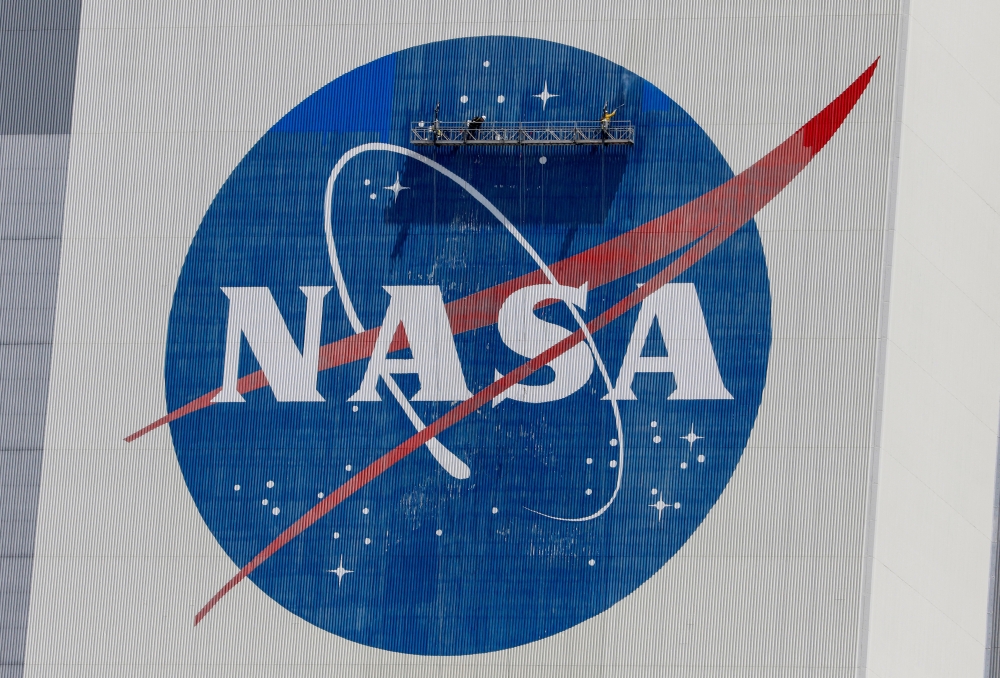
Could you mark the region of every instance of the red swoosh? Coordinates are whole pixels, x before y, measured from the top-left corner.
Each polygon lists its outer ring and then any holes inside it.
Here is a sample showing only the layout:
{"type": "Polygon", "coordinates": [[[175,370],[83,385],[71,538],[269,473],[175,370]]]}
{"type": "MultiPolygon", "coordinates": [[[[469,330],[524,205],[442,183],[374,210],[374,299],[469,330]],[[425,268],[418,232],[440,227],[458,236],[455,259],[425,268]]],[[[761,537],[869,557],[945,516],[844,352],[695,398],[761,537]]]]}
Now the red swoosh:
{"type": "MultiPolygon", "coordinates": [[[[628,275],[673,253],[707,233],[733,210],[747,214],[745,222],[787,185],[828,141],[851,109],[866,86],[877,64],[877,59],[849,88],[785,142],[748,169],[721,186],[678,208],[599,245],[549,266],[561,284],[577,287],[586,282],[593,289],[628,275]]],[[[454,335],[495,323],[500,306],[509,295],[520,288],[549,282],[541,271],[535,271],[447,304],[446,308],[454,335]]],[[[323,370],[370,357],[380,328],[375,327],[361,334],[352,335],[321,347],[318,368],[323,370]]],[[[163,425],[208,406],[221,389],[217,388],[162,417],[125,438],[129,443],[163,425]]],[[[263,372],[259,370],[241,378],[238,383],[239,393],[246,393],[268,385],[263,372]]],[[[408,347],[402,333],[391,346],[392,351],[408,347]]]]}
{"type": "MultiPolygon", "coordinates": [[[[645,243],[657,245],[685,237],[700,238],[692,247],[645,284],[586,324],[591,333],[595,333],[685,271],[738,230],[783,189],[832,138],[867,87],[878,63],[877,59],[845,91],[788,139],[748,169],[709,193],[612,241],[632,236],[645,243]]],[[[320,502],[285,530],[228,581],[196,615],[194,623],[199,624],[221,598],[276,552],[351,495],[428,441],[487,403],[584,339],[584,332],[579,329],[568,337],[488,386],[373,462],[320,502]]],[[[471,322],[480,322],[492,313],[495,320],[497,289],[518,289],[512,285],[537,274],[531,274],[457,301],[471,322]]],[[[604,269],[620,272],[629,268],[616,261],[604,262],[592,259],[580,259],[594,266],[589,270],[575,267],[560,272],[553,266],[553,273],[565,284],[576,285],[588,280],[560,276],[584,270],[607,283],[610,279],[604,269]]],[[[619,253],[633,263],[647,259],[648,253],[625,251],[619,253]]],[[[559,263],[566,264],[600,248],[593,249],[559,263]]],[[[342,342],[327,346],[331,349],[342,342]]]]}

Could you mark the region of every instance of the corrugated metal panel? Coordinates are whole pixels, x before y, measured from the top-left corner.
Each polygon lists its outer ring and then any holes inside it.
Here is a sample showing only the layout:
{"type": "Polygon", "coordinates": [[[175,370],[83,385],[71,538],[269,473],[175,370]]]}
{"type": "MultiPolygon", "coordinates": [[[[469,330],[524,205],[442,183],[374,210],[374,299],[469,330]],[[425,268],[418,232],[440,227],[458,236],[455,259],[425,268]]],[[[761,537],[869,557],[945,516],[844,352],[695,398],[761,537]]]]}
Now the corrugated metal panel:
{"type": "Polygon", "coordinates": [[[870,437],[871,450],[868,470],[869,480],[866,500],[862,571],[861,575],[857,640],[857,661],[859,676],[868,670],[868,653],[870,638],[871,602],[877,511],[878,479],[881,451],[885,389],[885,377],[893,246],[894,242],[905,75],[909,0],[902,0],[899,6],[894,86],[892,110],[889,174],[885,199],[885,223],[877,317],[875,328],[877,340],[875,362],[875,372],[872,395],[874,409],[870,437]]]}
{"type": "Polygon", "coordinates": [[[53,2],[8,2],[0,13],[0,676],[22,676],[28,612],[55,307],[80,9],[80,2],[58,0],[53,2]]]}
{"type": "Polygon", "coordinates": [[[52,346],[69,135],[0,137],[0,488],[0,602],[0,665],[16,666],[22,663],[30,587],[33,547],[52,346]]]}
{"type": "Polygon", "coordinates": [[[7,0],[0,12],[0,134],[67,134],[70,128],[81,5],[80,0],[7,0]]]}
{"type": "Polygon", "coordinates": [[[617,606],[546,644],[464,661],[391,657],[346,644],[310,646],[317,663],[369,665],[371,674],[425,671],[431,676],[475,670],[506,675],[672,670],[679,675],[853,675],[863,628],[872,431],[877,428],[877,381],[886,219],[890,197],[899,7],[894,1],[864,5],[670,4],[599,3],[534,9],[525,4],[496,9],[497,20],[466,26],[467,5],[442,3],[395,20],[395,6],[325,8],[312,15],[203,10],[192,19],[172,4],[156,9],[171,15],[93,15],[85,43],[90,90],[83,93],[85,138],[75,145],[64,287],[59,300],[61,328],[54,379],[68,387],[54,397],[52,487],[39,567],[47,590],[36,609],[34,657],[39,664],[64,664],[74,657],[105,665],[122,656],[166,661],[165,647],[183,648],[183,662],[291,661],[258,630],[273,613],[254,605],[253,629],[233,626],[232,616],[188,636],[188,607],[205,601],[170,598],[179,588],[197,598],[231,567],[197,521],[165,434],[126,448],[118,438],[162,414],[165,313],[191,233],[228,170],[261,132],[310,91],[358,62],[352,51],[379,52],[473,32],[530,34],[600,52],[657,82],[705,126],[737,172],[748,166],[827,103],[876,55],[884,59],[872,87],[837,138],[806,173],[758,217],[774,294],[772,364],[755,430],[729,487],[694,537],[655,579],[617,606]],[[256,80],[290,62],[290,44],[312,54],[338,49],[338,71],[317,67],[284,90],[283,78],[256,80]],[[55,490],[85,472],[97,495],[114,499],[115,510],[55,490]],[[83,561],[131,573],[121,582],[71,568],[83,561]],[[74,398],[70,384],[94,387],[121,408],[74,398]],[[148,601],[171,620],[164,647],[146,647],[164,624],[149,617],[148,601]],[[65,587],[67,581],[94,581],[117,606],[65,587]],[[80,634],[53,623],[62,603],[80,634]],[[226,58],[240,63],[231,71],[213,66],[226,58]],[[564,22],[557,9],[588,17],[564,22]],[[393,33],[387,42],[374,41],[372,31],[393,33]],[[99,294],[107,303],[94,308],[86,302],[99,294]],[[155,571],[164,576],[149,584],[143,574],[155,571]],[[174,520],[187,531],[174,535],[174,520]]]}
{"type": "Polygon", "coordinates": [[[990,579],[985,656],[985,678],[997,678],[1000,674],[1000,437],[997,439],[997,470],[994,507],[990,579]]]}

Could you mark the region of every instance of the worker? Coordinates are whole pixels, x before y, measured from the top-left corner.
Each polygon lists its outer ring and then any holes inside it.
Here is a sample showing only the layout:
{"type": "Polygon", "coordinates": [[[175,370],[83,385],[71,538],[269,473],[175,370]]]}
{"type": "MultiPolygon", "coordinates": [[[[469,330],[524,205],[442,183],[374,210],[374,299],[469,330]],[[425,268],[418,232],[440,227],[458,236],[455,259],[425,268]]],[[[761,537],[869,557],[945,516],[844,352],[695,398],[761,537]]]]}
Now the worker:
{"type": "Polygon", "coordinates": [[[481,115],[467,121],[467,125],[468,131],[465,139],[470,140],[474,139],[474,132],[480,129],[486,120],[486,115],[481,115]]]}
{"type": "Polygon", "coordinates": [[[437,103],[434,109],[434,113],[432,126],[435,142],[444,135],[440,128],[439,114],[440,108],[440,102],[437,103]]]}
{"type": "Polygon", "coordinates": [[[616,114],[621,105],[609,112],[608,109],[607,104],[605,102],[600,120],[601,132],[602,139],[607,139],[610,137],[609,130],[611,120],[616,114]]]}
{"type": "Polygon", "coordinates": [[[600,121],[605,128],[610,122],[612,118],[616,115],[617,111],[620,106],[616,108],[609,112],[607,108],[607,104],[605,103],[600,121]]]}

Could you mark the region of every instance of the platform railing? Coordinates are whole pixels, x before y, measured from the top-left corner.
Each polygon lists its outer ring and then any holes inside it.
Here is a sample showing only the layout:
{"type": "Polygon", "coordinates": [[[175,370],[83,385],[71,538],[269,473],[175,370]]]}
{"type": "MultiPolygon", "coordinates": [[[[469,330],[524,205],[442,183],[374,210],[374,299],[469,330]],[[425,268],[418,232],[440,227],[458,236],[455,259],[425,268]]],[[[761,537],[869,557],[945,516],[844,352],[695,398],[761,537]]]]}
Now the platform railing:
{"type": "Polygon", "coordinates": [[[498,145],[607,145],[634,144],[635,129],[630,121],[617,121],[608,123],[571,121],[518,123],[506,122],[489,122],[481,124],[462,122],[422,122],[412,122],[410,143],[419,146],[498,145]]]}

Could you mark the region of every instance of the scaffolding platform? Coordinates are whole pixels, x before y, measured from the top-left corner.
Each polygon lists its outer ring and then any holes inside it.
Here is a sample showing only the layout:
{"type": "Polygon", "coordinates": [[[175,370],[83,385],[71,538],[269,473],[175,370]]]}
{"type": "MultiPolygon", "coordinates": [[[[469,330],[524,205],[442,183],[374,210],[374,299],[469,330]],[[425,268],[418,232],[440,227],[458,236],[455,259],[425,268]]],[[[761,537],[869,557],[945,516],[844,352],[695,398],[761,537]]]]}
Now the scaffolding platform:
{"type": "Polygon", "coordinates": [[[597,122],[564,121],[560,122],[533,122],[529,123],[503,122],[484,123],[479,127],[471,126],[466,122],[416,122],[411,125],[410,144],[418,146],[455,146],[474,145],[507,146],[598,145],[633,145],[635,137],[635,129],[630,121],[618,121],[605,124],[597,122]]]}

